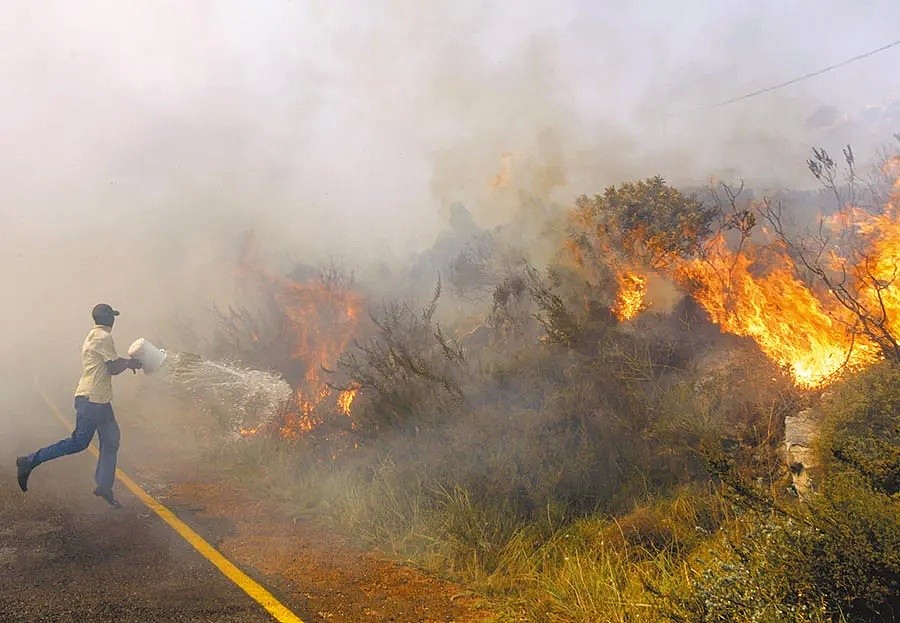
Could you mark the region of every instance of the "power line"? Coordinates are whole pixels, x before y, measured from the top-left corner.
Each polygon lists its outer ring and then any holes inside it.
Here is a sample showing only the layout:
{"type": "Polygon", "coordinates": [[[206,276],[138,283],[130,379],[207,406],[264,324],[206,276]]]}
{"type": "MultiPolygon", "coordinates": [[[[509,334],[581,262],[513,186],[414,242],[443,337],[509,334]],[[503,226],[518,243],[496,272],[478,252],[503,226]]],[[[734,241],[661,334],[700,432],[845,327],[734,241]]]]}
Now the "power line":
{"type": "Polygon", "coordinates": [[[869,57],[893,47],[900,45],[900,39],[873,50],[827,67],[781,83],[712,105],[710,108],[722,106],[753,97],[765,93],[780,89],[799,82],[828,72],[847,65],[859,60],[869,57]]]}
{"type": "MultiPolygon", "coordinates": [[[[680,113],[683,114],[708,110],[724,106],[751,98],[766,93],[781,89],[796,83],[815,77],[858,61],[894,47],[900,45],[900,39],[892,42],[870,51],[818,70],[803,75],[784,82],[767,87],[736,97],[713,104],[680,113]]],[[[680,114],[676,113],[668,116],[674,116],[680,114]]]]}

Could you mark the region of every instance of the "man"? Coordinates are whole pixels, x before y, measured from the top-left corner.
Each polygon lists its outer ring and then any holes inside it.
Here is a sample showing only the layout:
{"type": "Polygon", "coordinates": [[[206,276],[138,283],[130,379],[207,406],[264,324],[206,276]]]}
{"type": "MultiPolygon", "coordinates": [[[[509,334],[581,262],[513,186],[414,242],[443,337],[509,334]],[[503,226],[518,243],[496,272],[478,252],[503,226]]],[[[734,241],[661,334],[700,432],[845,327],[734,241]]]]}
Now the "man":
{"type": "Polygon", "coordinates": [[[112,398],[112,377],[129,369],[136,370],[141,367],[139,360],[120,358],[116,353],[111,331],[116,317],[120,313],[107,304],[102,303],[93,307],[92,314],[95,325],[88,334],[82,348],[83,371],[75,392],[76,425],[71,436],[26,456],[17,458],[18,483],[24,493],[27,489],[27,481],[32,470],[40,464],[59,457],[80,452],[87,448],[96,432],[99,436],[100,450],[95,476],[96,486],[94,494],[102,498],[113,507],[120,508],[121,504],[114,498],[112,488],[114,483],[120,434],[110,402],[112,398]]]}

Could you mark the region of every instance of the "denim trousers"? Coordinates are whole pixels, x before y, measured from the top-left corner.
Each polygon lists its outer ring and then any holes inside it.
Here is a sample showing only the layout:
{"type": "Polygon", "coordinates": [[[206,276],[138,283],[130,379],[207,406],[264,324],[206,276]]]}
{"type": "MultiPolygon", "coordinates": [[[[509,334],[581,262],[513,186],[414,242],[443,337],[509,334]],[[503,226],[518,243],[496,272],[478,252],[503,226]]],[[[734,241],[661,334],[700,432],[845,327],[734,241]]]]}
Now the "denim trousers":
{"type": "Polygon", "coordinates": [[[33,467],[62,456],[78,453],[87,448],[96,432],[99,437],[100,451],[94,479],[99,489],[111,490],[115,479],[116,465],[120,439],[120,432],[110,403],[97,403],[89,402],[86,396],[77,396],[74,403],[76,414],[76,426],[71,436],[35,452],[29,456],[33,467]]]}

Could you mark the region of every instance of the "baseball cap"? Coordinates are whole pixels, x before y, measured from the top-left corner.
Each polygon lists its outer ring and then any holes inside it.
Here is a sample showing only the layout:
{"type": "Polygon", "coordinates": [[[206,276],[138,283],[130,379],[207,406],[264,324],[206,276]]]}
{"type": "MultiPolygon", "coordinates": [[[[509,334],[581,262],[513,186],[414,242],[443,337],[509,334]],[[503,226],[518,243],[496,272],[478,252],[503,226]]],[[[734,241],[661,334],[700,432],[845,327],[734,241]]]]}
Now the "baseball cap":
{"type": "Polygon", "coordinates": [[[105,303],[100,303],[95,305],[92,311],[92,316],[94,320],[110,318],[112,316],[116,316],[120,315],[120,312],[114,309],[109,305],[105,303]]]}

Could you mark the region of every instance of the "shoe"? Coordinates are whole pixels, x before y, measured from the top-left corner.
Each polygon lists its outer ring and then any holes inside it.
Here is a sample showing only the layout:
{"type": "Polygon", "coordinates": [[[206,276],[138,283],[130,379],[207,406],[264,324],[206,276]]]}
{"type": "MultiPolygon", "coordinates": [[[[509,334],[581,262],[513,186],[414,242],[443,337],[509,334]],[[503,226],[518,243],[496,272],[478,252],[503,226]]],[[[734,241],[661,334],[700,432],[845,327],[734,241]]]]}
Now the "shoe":
{"type": "Polygon", "coordinates": [[[114,498],[112,490],[102,489],[98,487],[92,492],[97,496],[103,498],[108,504],[114,508],[122,508],[122,505],[114,498]]]}
{"type": "Polygon", "coordinates": [[[32,461],[26,456],[21,456],[16,459],[18,484],[23,492],[27,492],[27,482],[33,467],[32,461]]]}

